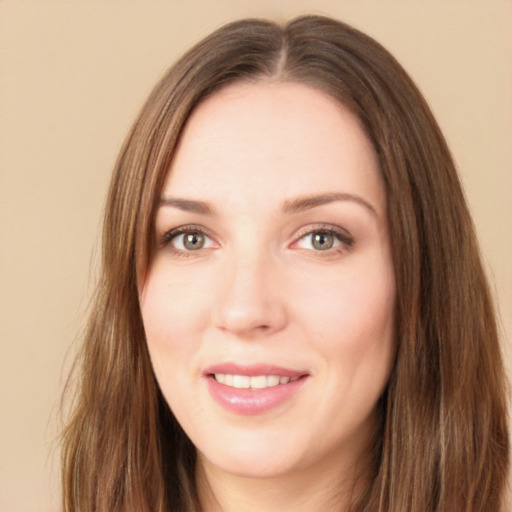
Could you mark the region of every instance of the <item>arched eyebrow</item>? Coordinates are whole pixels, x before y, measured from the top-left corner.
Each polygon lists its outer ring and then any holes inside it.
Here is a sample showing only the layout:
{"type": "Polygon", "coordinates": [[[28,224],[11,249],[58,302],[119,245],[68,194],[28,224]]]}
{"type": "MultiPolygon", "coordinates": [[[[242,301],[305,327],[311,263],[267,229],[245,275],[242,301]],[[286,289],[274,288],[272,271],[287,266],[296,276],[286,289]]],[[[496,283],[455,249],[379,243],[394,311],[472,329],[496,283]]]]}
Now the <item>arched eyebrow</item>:
{"type": "Polygon", "coordinates": [[[207,202],[188,199],[180,198],[174,198],[161,198],[159,202],[159,207],[164,206],[170,206],[184,211],[196,213],[204,215],[213,216],[216,212],[214,207],[207,202]]]}
{"type": "Polygon", "coordinates": [[[335,192],[322,194],[302,196],[290,200],[286,200],[283,205],[283,211],[289,214],[296,213],[323,205],[338,201],[349,201],[354,202],[364,207],[373,215],[378,216],[377,212],[373,205],[361,197],[353,194],[335,192]]]}
{"type": "MultiPolygon", "coordinates": [[[[282,205],[282,211],[287,214],[297,213],[320,206],[338,201],[349,201],[354,202],[364,207],[373,215],[378,216],[376,209],[367,201],[359,196],[346,193],[333,192],[323,194],[300,196],[296,198],[285,200],[282,205]]],[[[159,202],[159,206],[170,206],[185,211],[210,216],[216,215],[216,211],[212,204],[207,202],[183,198],[170,197],[168,198],[161,198],[159,202]]]]}

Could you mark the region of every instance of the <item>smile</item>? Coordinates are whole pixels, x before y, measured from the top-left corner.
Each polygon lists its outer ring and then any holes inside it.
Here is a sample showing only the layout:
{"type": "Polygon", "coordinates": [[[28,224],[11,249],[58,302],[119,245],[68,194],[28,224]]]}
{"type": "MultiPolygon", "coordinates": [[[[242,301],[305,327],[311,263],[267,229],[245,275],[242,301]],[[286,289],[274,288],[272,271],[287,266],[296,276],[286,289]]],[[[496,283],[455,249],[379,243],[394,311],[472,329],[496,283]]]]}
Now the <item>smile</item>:
{"type": "Polygon", "coordinates": [[[273,375],[261,375],[253,376],[218,373],[214,373],[214,377],[216,381],[227,386],[239,389],[263,389],[293,382],[299,379],[299,376],[292,377],[273,375]]]}
{"type": "Polygon", "coordinates": [[[212,399],[227,412],[239,415],[255,415],[267,413],[278,407],[284,407],[288,404],[292,405],[295,397],[310,379],[310,372],[306,371],[265,364],[242,365],[230,362],[207,367],[203,373],[203,378],[212,399]]]}

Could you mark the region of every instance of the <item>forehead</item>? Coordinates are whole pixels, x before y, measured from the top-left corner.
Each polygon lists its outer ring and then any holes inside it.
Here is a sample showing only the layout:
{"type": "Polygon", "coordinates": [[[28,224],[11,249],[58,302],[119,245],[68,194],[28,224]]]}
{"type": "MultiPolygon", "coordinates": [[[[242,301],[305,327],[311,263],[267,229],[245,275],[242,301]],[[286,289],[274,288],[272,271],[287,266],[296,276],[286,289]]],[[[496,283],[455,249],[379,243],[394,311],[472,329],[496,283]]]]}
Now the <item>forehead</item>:
{"type": "Polygon", "coordinates": [[[367,195],[379,209],[384,203],[383,190],[376,154],[358,119],[338,101],[322,92],[304,84],[281,82],[233,83],[215,93],[196,108],[187,123],[164,185],[163,195],[177,195],[223,202],[227,194],[236,195],[245,205],[254,200],[263,200],[267,203],[288,196],[335,191],[367,195]]]}

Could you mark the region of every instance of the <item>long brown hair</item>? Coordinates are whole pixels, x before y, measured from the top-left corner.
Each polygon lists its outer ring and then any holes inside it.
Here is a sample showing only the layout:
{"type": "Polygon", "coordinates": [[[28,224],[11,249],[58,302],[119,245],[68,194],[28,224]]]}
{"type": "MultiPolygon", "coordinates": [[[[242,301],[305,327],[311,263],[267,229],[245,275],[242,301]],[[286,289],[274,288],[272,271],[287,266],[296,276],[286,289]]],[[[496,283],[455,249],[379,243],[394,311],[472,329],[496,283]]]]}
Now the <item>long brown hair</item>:
{"type": "Polygon", "coordinates": [[[206,97],[227,84],[237,81],[279,80],[304,83],[324,91],[352,110],[360,119],[377,152],[386,189],[397,290],[397,357],[387,390],[381,400],[381,429],[373,448],[372,480],[350,509],[359,512],[497,512],[502,505],[509,455],[506,415],[506,385],[493,308],[470,216],[448,147],[423,97],[395,59],[373,39],[346,25],[324,17],[306,16],[281,26],[263,20],[245,20],[226,25],[196,45],[166,75],[154,89],[130,131],[115,166],[105,211],[101,272],[78,363],[77,388],[72,414],[63,436],[63,496],[65,512],[168,512],[200,510],[194,483],[195,450],[160,395],[150,364],[138,302],[137,279],[143,278],[151,259],[156,202],[180,136],[191,111],[206,97]]]}

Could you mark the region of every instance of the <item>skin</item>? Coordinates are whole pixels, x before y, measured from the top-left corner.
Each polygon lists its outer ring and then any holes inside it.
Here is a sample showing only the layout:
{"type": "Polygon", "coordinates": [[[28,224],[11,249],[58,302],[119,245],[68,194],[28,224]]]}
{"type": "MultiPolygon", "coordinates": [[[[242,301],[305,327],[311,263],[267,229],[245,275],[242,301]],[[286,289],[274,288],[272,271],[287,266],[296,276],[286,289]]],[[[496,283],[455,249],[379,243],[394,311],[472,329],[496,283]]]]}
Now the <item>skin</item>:
{"type": "Polygon", "coordinates": [[[213,94],[196,109],[189,120],[163,188],[155,229],[159,241],[146,277],[140,288],[140,303],[153,367],[164,397],[198,450],[197,482],[205,511],[289,511],[341,510],[354,486],[355,468],[369,448],[376,423],[376,404],[388,381],[395,354],[394,329],[395,284],[388,231],[385,193],[375,153],[358,120],[333,98],[306,85],[279,82],[235,83],[213,94]],[[244,365],[262,363],[299,370],[306,375],[302,386],[291,398],[262,414],[242,415],[227,411],[211,398],[204,373],[206,367],[226,361],[244,365]],[[171,231],[189,225],[204,246],[196,250],[184,245],[184,237],[171,231]],[[207,203],[209,211],[188,211],[191,203],[172,203],[176,197],[207,203]],[[312,242],[323,232],[328,239],[321,249],[312,242]],[[307,196],[322,196],[321,204],[298,201],[307,196]],[[340,194],[335,200],[325,194],[340,194]]]}

